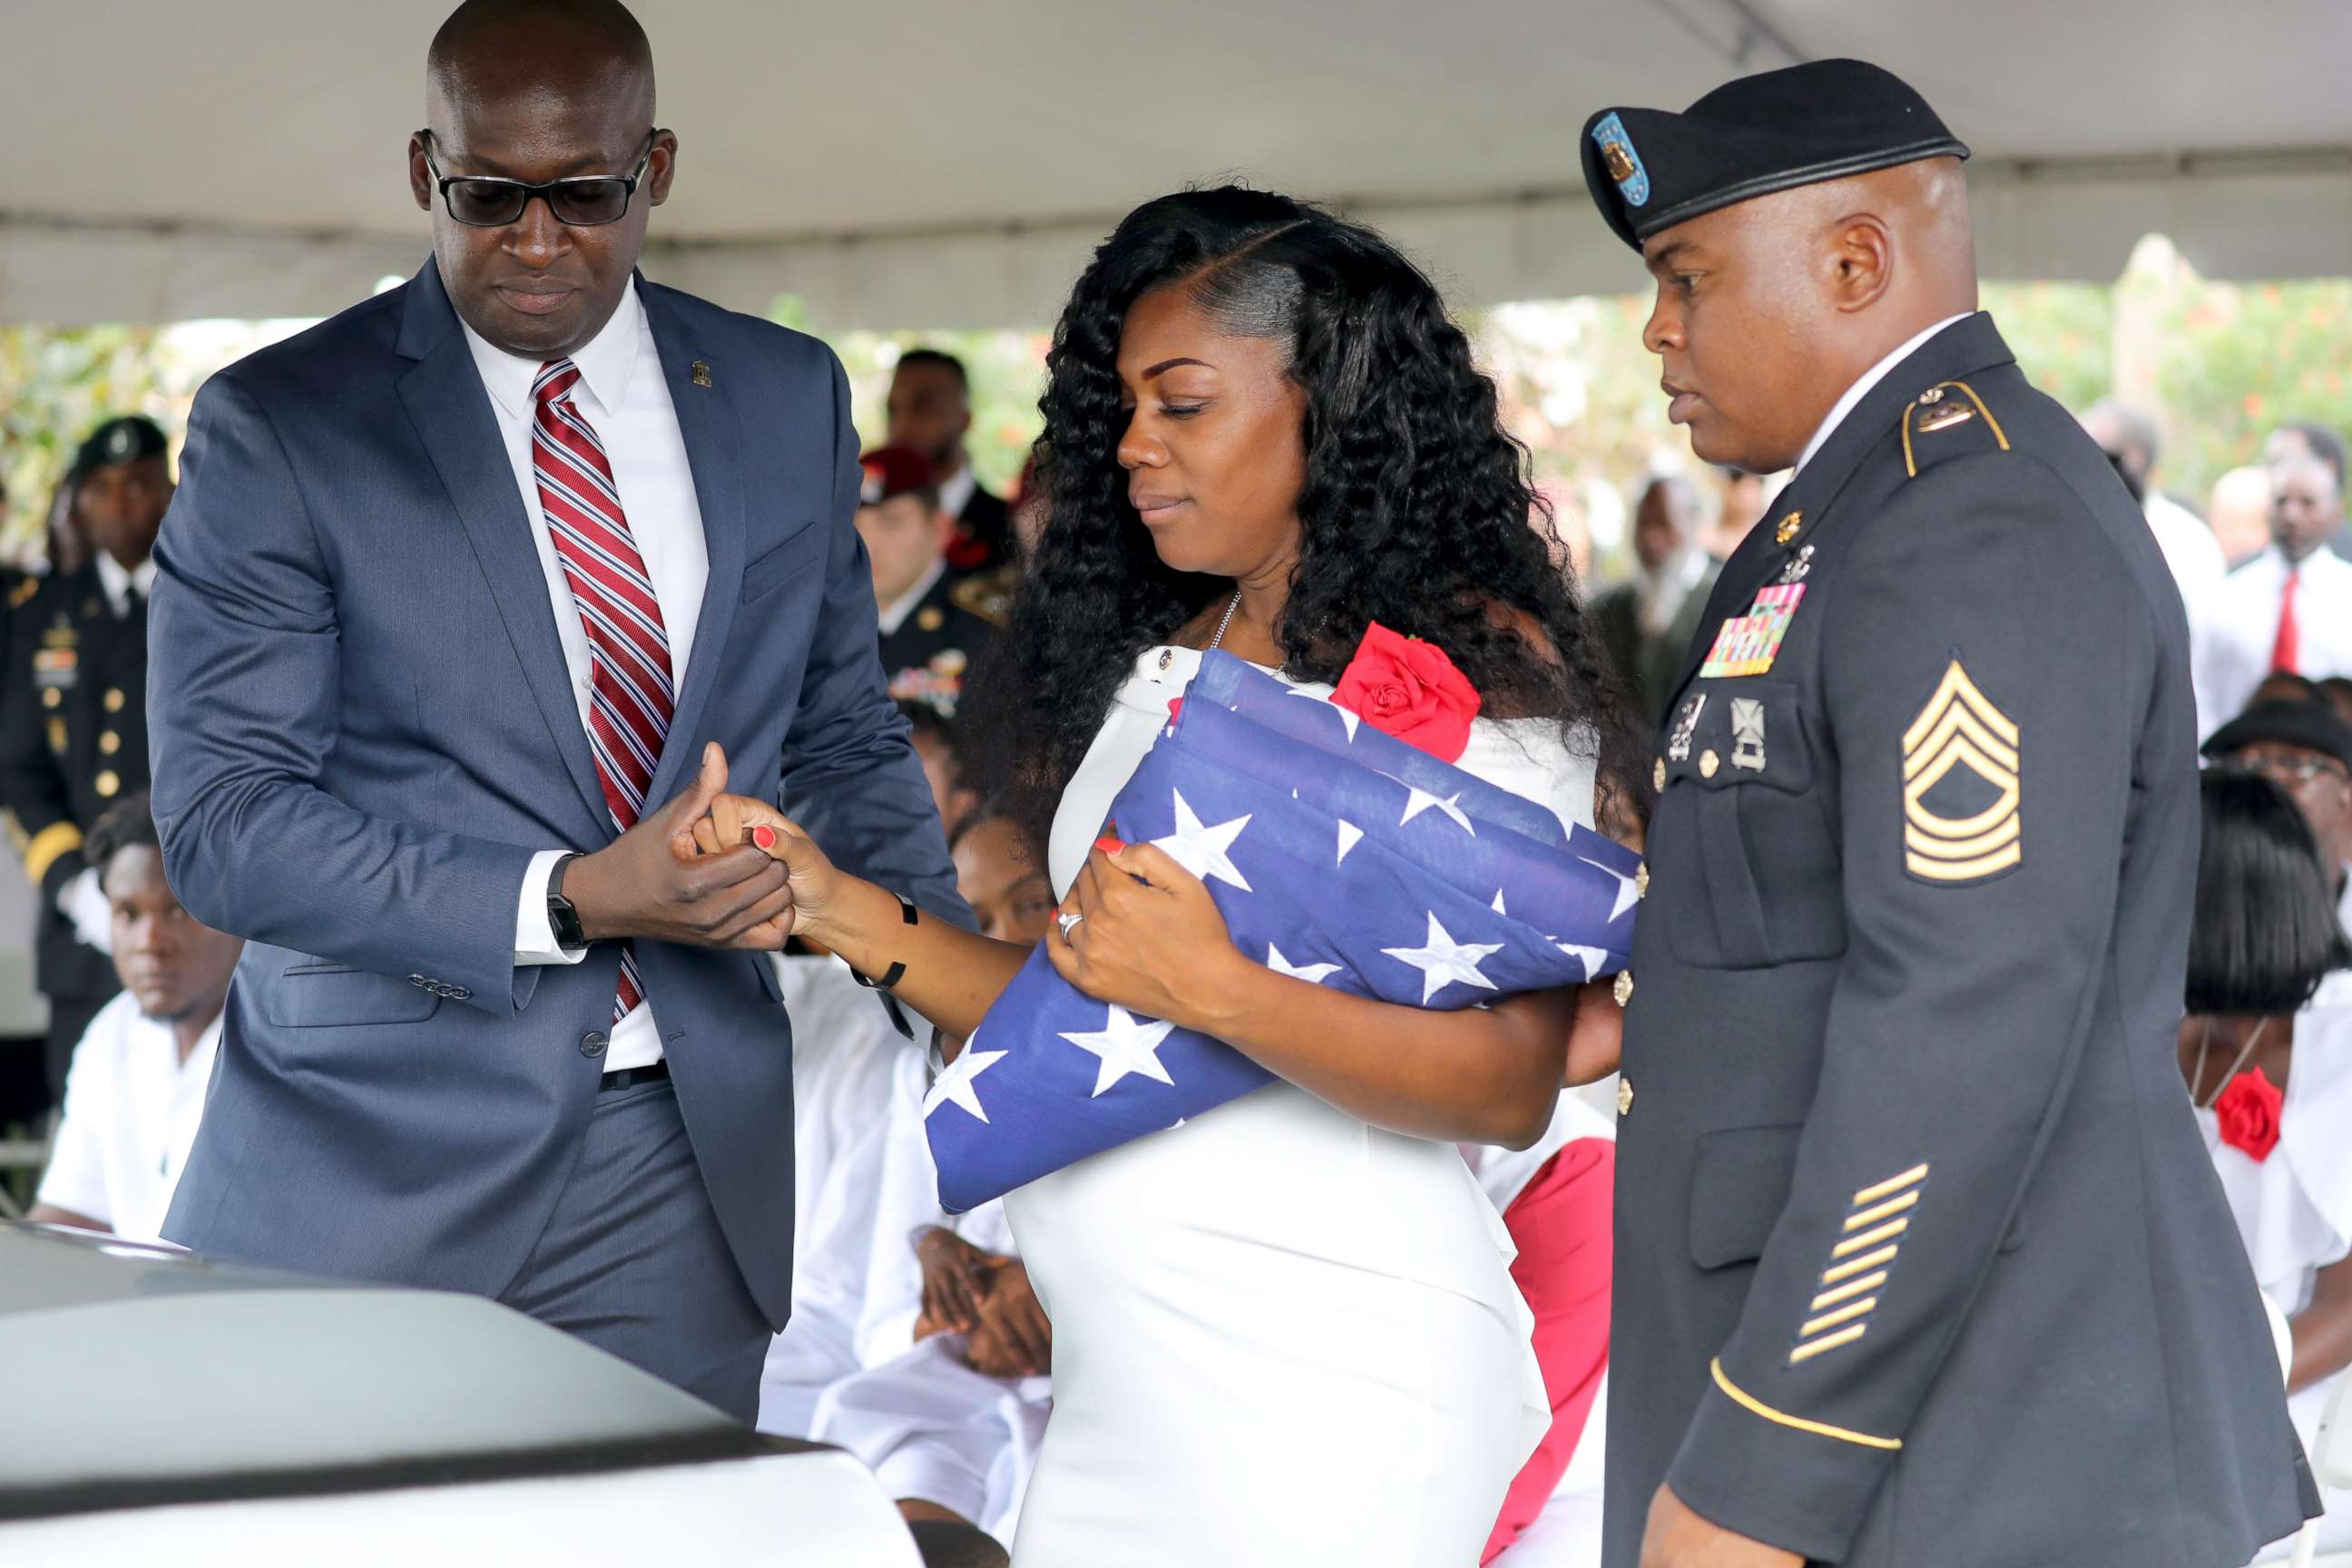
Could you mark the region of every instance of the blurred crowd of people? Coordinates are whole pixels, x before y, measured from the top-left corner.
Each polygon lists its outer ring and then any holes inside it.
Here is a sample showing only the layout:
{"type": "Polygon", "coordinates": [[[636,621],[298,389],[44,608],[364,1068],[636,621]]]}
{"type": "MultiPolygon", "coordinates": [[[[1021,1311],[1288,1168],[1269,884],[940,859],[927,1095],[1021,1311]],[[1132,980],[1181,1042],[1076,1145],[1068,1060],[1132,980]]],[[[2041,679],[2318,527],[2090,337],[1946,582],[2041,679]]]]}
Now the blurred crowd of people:
{"type": "MultiPolygon", "coordinates": [[[[2180,1074],[2261,1281],[2292,1326],[2294,1408],[2307,1442],[2325,1393],[2352,1354],[2352,558],[2343,437],[2317,424],[2284,425],[2266,440],[2262,463],[2225,473],[2199,507],[2162,488],[2162,439],[2148,414],[2105,401],[2081,415],[2162,546],[2187,614],[2205,760],[2204,845],[2179,1048],[2180,1074]]],[[[0,575],[5,686],[0,689],[0,801],[37,903],[37,977],[50,1016],[47,1039],[0,1049],[0,1124],[54,1132],[31,1218],[154,1237],[195,1131],[239,942],[199,925],[172,896],[147,802],[145,609],[154,542],[173,491],[165,431],[139,416],[107,420],[87,436],[51,511],[43,571],[0,575]]],[[[798,948],[778,960],[796,1037],[796,1256],[792,1321],[767,1362],[761,1426],[846,1447],[872,1467],[911,1519],[962,1520],[1007,1540],[1052,1400],[1053,1332],[998,1205],[954,1216],[940,1210],[922,1125],[930,1069],[836,959],[798,948]]],[[[956,721],[965,682],[993,640],[1045,510],[1033,469],[1011,499],[986,489],[971,462],[971,385],[954,355],[918,348],[897,360],[884,441],[864,455],[856,524],[871,560],[879,657],[931,784],[963,896],[987,935],[1034,944],[1056,911],[1042,856],[1013,819],[964,783],[956,721]]],[[[1774,479],[1705,468],[1649,478],[1633,498],[1629,557],[1611,583],[1587,582],[1587,608],[1646,721],[1660,721],[1723,565],[1765,511],[1774,479]]],[[[1488,1553],[1511,1563],[1571,1562],[1597,1517],[1602,1363],[1561,1373],[1575,1413],[1533,1465],[1540,1480],[1488,1553]]],[[[1610,1123],[1568,1094],[1551,1136],[1533,1153],[1465,1152],[1502,1212],[1564,1156],[1600,1174],[1590,1226],[1605,1239],[1610,1123]]],[[[1573,1310],[1607,1300],[1605,1266],[1573,1310]]]]}

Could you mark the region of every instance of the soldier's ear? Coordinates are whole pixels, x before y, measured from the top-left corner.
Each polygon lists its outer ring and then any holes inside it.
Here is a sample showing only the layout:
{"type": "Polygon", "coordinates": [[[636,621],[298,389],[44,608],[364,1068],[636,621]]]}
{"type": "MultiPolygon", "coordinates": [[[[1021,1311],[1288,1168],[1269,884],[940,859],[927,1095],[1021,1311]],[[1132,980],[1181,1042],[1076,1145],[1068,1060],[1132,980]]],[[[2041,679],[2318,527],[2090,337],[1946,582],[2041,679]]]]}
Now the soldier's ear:
{"type": "Polygon", "coordinates": [[[1891,230],[1883,220],[1867,213],[1842,217],[1831,235],[1832,301],[1841,311],[1851,312],[1865,309],[1877,301],[1893,284],[1896,253],[1891,230]]]}

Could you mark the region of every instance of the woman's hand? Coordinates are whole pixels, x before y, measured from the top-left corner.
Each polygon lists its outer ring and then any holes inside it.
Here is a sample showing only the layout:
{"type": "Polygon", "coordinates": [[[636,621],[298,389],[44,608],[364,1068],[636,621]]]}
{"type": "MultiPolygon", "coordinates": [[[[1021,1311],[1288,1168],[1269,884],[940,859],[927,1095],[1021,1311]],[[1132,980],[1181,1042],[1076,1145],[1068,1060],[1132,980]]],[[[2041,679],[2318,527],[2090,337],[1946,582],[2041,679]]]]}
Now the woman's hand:
{"type": "Polygon", "coordinates": [[[793,934],[822,942],[818,931],[842,881],[842,875],[810,837],[786,816],[762,801],[724,793],[712,801],[708,814],[692,826],[694,849],[700,855],[715,855],[738,845],[752,843],[786,867],[793,906],[782,923],[777,941],[793,934]]]}
{"type": "Polygon", "coordinates": [[[914,1245],[921,1273],[921,1310],[914,1333],[919,1340],[941,1331],[970,1332],[977,1326],[981,1301],[985,1290],[983,1273],[991,1256],[947,1228],[934,1226],[923,1232],[914,1245]]]}
{"type": "Polygon", "coordinates": [[[1150,844],[1128,844],[1107,849],[1108,839],[1093,849],[1062,905],[1063,918],[1046,936],[1049,960],[1063,977],[1087,996],[1151,1017],[1214,1035],[1224,1007],[1237,990],[1231,978],[1249,963],[1233,943],[1228,928],[1204,884],[1166,853],[1150,844]]]}
{"type": "Polygon", "coordinates": [[[1587,984],[1575,988],[1573,1019],[1570,1026],[1564,1079],[1570,1087],[1595,1083],[1618,1069],[1622,1054],[1624,1006],[1616,1000],[1614,977],[1587,984]]]}

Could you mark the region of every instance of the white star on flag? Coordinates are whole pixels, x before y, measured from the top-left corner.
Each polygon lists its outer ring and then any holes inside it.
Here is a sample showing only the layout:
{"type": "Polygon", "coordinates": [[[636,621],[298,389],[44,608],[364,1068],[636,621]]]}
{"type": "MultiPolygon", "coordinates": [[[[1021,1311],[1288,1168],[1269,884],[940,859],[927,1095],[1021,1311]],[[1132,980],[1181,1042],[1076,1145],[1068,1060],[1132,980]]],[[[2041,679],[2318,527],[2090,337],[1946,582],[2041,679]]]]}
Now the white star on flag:
{"type": "Polygon", "coordinates": [[[1143,1075],[1172,1087],[1173,1081],[1155,1053],[1175,1026],[1166,1021],[1140,1023],[1122,1007],[1108,1005],[1106,1026],[1102,1031],[1061,1034],[1059,1037],[1099,1058],[1098,1076],[1092,1095],[1097,1098],[1128,1075],[1143,1075]]]}
{"type": "Polygon", "coordinates": [[[1360,716],[1353,710],[1310,691],[1292,688],[1288,695],[1323,703],[1338,715],[1345,729],[1348,739],[1351,744],[1356,736],[1360,716]]]}
{"type": "Polygon", "coordinates": [[[1618,886],[1612,909],[1608,919],[1612,924],[1638,902],[1642,896],[1636,878],[1618,871],[1603,863],[1579,856],[1580,860],[1616,879],[1618,886]]]}
{"type": "Polygon", "coordinates": [[[976,1049],[976,1035],[934,1083],[925,1100],[924,1111],[926,1118],[943,1103],[953,1102],[984,1123],[990,1121],[978,1098],[974,1083],[976,1077],[1010,1053],[1003,1051],[981,1051],[976,1049]]]}
{"type": "Polygon", "coordinates": [[[1497,989],[1476,967],[1481,960],[1501,950],[1505,944],[1456,943],[1433,913],[1429,911],[1426,944],[1419,949],[1388,948],[1381,952],[1423,971],[1424,979],[1423,1005],[1448,984],[1458,983],[1489,990],[1497,989]]]}
{"type": "Polygon", "coordinates": [[[1496,913],[1507,917],[1508,912],[1506,906],[1504,890],[1498,889],[1491,906],[1496,913]]]}
{"type": "Polygon", "coordinates": [[[1440,811],[1475,837],[1475,827],[1457,804],[1461,795],[1442,798],[1409,785],[1409,798],[1400,826],[1410,822],[1423,812],[1432,809],[1440,811]]]}
{"type": "Polygon", "coordinates": [[[1287,960],[1277,946],[1269,942],[1267,966],[1278,973],[1306,981],[1311,984],[1318,984],[1341,968],[1339,964],[1329,963],[1294,965],[1287,960]]]}
{"type": "Polygon", "coordinates": [[[1555,944],[1565,953],[1579,960],[1585,967],[1584,978],[1588,982],[1596,977],[1608,956],[1606,949],[1572,943],[1559,942],[1555,944]]]}
{"type": "Polygon", "coordinates": [[[1229,849],[1252,817],[1247,815],[1213,826],[1204,826],[1180,791],[1172,791],[1177,831],[1152,842],[1196,878],[1223,879],[1244,891],[1254,890],[1230,858],[1229,849]]]}
{"type": "Polygon", "coordinates": [[[1338,857],[1335,864],[1343,863],[1349,853],[1363,837],[1362,830],[1343,819],[1338,819],[1338,857]]]}

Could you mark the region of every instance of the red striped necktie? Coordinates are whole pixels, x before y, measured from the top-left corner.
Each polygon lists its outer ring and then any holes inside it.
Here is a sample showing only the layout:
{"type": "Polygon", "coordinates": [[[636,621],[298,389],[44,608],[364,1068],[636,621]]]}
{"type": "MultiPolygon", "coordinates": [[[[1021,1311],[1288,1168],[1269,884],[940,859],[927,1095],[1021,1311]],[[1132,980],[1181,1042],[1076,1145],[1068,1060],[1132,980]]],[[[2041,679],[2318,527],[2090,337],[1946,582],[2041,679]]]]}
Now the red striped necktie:
{"type": "Polygon", "coordinates": [[[2299,638],[2295,607],[2298,567],[2290,564],[2283,593],[2281,609],[2272,654],[2271,669],[2272,673],[2299,673],[2299,638]]]}
{"type": "MultiPolygon", "coordinates": [[[[627,523],[607,457],[597,436],[571,398],[582,374],[571,359],[543,363],[534,382],[533,468],[541,505],[591,648],[593,676],[588,732],[609,816],[617,829],[627,831],[641,816],[674,711],[674,689],[668,643],[658,600],[627,523]]],[[[624,942],[614,1017],[617,1021],[644,1000],[644,992],[631,946],[624,942]]]]}

